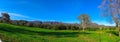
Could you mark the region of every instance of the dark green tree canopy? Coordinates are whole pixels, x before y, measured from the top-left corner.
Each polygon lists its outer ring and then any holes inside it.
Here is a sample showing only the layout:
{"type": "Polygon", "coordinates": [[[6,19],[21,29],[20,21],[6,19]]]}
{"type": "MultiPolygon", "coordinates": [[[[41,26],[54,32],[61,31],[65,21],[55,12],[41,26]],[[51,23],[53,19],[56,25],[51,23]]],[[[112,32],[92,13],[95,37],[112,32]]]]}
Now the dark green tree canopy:
{"type": "Polygon", "coordinates": [[[1,12],[2,16],[0,21],[6,23],[10,23],[10,17],[8,13],[2,13],[1,12]]]}

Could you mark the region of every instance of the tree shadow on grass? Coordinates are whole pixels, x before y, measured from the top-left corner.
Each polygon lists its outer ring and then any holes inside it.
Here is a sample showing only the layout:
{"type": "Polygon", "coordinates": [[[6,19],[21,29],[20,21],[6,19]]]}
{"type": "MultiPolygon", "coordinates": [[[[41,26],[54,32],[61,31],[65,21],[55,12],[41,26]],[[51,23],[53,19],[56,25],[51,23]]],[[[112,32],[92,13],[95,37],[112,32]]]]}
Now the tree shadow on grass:
{"type": "Polygon", "coordinates": [[[11,33],[19,33],[24,34],[33,35],[33,36],[37,34],[37,35],[46,36],[54,36],[59,38],[60,37],[78,37],[79,34],[89,34],[91,33],[83,32],[52,32],[40,31],[33,31],[20,28],[0,28],[0,31],[3,31],[11,33]]]}
{"type": "Polygon", "coordinates": [[[117,36],[119,36],[118,33],[119,32],[113,31],[107,31],[107,33],[111,33],[117,36]]]}

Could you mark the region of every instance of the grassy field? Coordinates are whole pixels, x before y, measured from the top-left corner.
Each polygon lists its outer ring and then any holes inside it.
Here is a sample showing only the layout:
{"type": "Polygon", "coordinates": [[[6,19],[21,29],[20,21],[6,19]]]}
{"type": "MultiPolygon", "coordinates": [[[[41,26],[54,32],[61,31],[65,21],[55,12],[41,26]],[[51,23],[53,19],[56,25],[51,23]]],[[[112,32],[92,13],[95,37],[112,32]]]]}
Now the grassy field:
{"type": "Polygon", "coordinates": [[[0,40],[1,38],[3,42],[119,42],[120,41],[120,37],[118,37],[117,30],[103,30],[91,31],[87,31],[87,30],[84,32],[76,30],[72,31],[74,30],[51,30],[38,28],[32,27],[17,26],[15,26],[13,25],[0,23],[0,40]]]}

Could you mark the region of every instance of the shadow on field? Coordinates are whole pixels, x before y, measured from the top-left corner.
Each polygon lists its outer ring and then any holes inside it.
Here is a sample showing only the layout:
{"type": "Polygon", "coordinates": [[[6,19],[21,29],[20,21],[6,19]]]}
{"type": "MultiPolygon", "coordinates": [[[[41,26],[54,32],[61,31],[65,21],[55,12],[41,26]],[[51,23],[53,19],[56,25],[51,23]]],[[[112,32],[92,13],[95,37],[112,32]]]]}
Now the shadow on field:
{"type": "Polygon", "coordinates": [[[107,33],[111,33],[117,36],[119,36],[118,33],[119,32],[113,31],[107,31],[107,33]]]}
{"type": "Polygon", "coordinates": [[[23,34],[34,35],[32,36],[37,35],[46,36],[50,36],[61,37],[78,37],[79,34],[89,34],[91,33],[83,32],[52,32],[40,31],[33,31],[20,28],[0,28],[0,31],[3,31],[11,33],[19,33],[23,34]]]}

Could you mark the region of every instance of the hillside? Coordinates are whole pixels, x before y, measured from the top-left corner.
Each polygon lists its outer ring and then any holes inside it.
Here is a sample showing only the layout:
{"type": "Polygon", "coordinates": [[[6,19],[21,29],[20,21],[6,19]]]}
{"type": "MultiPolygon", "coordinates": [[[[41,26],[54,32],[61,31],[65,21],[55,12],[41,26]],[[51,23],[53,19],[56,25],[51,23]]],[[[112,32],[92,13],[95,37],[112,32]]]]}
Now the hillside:
{"type": "Polygon", "coordinates": [[[116,34],[116,31],[115,33],[116,30],[112,30],[112,32],[109,31],[111,30],[105,30],[101,31],[97,30],[99,31],[87,31],[83,32],[75,30],[76,31],[68,30],[53,30],[43,29],[39,28],[31,27],[18,26],[7,24],[0,23],[0,40],[1,38],[3,42],[118,42],[120,39],[116,34]]]}

